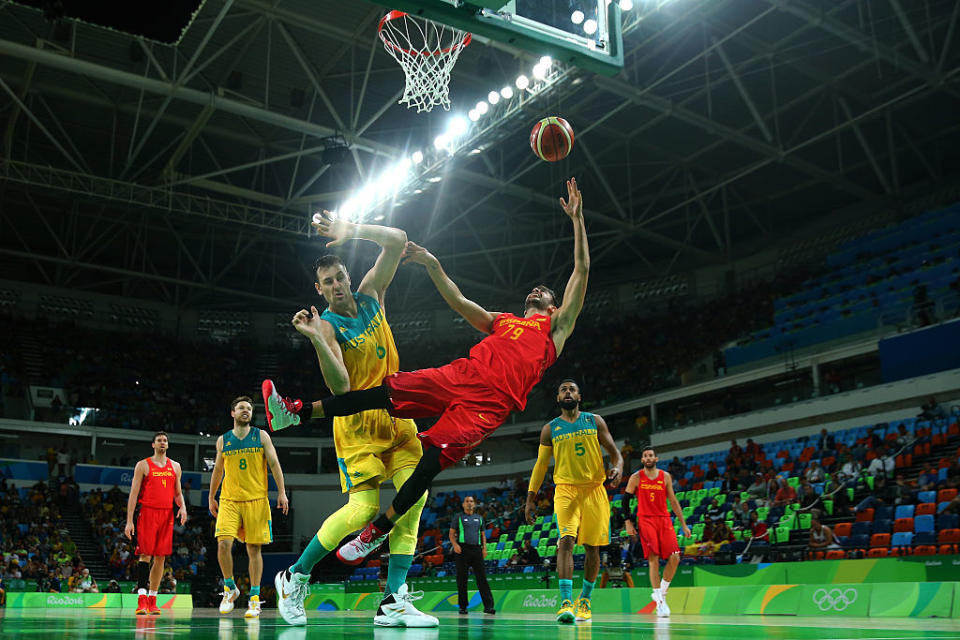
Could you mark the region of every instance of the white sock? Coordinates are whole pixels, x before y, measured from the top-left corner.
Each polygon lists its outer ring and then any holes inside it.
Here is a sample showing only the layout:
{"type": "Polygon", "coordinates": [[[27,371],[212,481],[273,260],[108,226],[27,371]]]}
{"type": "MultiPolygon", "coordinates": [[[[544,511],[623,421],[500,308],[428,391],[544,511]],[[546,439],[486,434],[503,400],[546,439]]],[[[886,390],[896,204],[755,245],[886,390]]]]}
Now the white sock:
{"type": "Polygon", "coordinates": [[[665,595],[666,594],[670,584],[670,582],[665,580],[661,580],[661,583],[660,592],[665,595]]]}
{"type": "Polygon", "coordinates": [[[137,590],[138,596],[141,595],[147,595],[147,590],[142,588],[141,588],[137,590]]]}
{"type": "Polygon", "coordinates": [[[154,596],[154,597],[158,595],[158,591],[154,590],[149,590],[148,595],[150,596],[154,596]]]}

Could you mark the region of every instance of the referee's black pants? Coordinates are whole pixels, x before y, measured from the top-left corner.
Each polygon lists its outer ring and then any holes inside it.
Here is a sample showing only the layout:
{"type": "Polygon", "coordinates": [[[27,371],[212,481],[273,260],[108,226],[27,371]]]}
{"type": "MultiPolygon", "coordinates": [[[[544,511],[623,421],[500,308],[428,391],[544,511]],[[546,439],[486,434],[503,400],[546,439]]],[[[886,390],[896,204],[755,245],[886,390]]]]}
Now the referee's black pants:
{"type": "Polygon", "coordinates": [[[466,610],[469,603],[467,592],[469,569],[473,569],[477,586],[486,612],[494,609],[494,600],[486,576],[481,545],[461,544],[461,554],[455,554],[457,573],[458,601],[459,610],[466,610]]]}

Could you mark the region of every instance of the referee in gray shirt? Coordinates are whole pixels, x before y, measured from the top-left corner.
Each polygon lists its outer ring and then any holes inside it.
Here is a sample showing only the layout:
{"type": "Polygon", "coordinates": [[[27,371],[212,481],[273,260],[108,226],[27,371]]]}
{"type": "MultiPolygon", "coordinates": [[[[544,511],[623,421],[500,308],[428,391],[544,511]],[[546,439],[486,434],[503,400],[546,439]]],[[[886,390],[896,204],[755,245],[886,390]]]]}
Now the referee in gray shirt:
{"type": "Polygon", "coordinates": [[[475,501],[472,496],[466,496],[462,504],[464,509],[452,520],[449,536],[456,558],[459,614],[466,614],[469,601],[467,597],[467,588],[469,568],[473,568],[476,582],[484,607],[484,613],[492,615],[495,613],[493,597],[485,574],[484,561],[486,554],[486,542],[483,517],[474,513],[475,501]]]}

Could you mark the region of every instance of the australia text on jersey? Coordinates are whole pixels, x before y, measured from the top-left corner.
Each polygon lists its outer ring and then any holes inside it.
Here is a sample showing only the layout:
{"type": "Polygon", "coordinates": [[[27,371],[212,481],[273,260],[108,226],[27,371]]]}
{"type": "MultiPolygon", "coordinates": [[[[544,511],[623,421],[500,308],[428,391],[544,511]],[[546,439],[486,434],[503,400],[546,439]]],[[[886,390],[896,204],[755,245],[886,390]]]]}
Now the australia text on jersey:
{"type": "Polygon", "coordinates": [[[370,337],[381,325],[384,321],[384,316],[382,308],[370,321],[364,332],[352,338],[348,341],[341,343],[346,349],[357,348],[366,341],[366,337],[370,337]]]}
{"type": "Polygon", "coordinates": [[[259,447],[249,447],[231,450],[232,451],[223,451],[223,455],[226,457],[254,453],[258,453],[263,451],[263,446],[259,447]]]}
{"type": "Polygon", "coordinates": [[[587,428],[571,432],[563,433],[552,436],[552,440],[555,442],[560,442],[571,438],[587,436],[597,436],[597,429],[593,428],[587,428]]]}

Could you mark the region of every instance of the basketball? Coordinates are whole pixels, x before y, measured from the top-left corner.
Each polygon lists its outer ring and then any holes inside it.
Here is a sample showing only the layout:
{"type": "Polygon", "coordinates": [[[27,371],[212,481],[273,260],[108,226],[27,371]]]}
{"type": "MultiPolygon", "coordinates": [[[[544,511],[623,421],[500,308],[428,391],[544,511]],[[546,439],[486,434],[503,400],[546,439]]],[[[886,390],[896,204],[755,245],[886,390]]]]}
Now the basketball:
{"type": "Polygon", "coordinates": [[[542,160],[549,162],[556,162],[566,157],[573,148],[574,140],[574,132],[569,123],[561,117],[551,116],[542,119],[534,125],[530,135],[530,145],[534,153],[542,160]]]}

